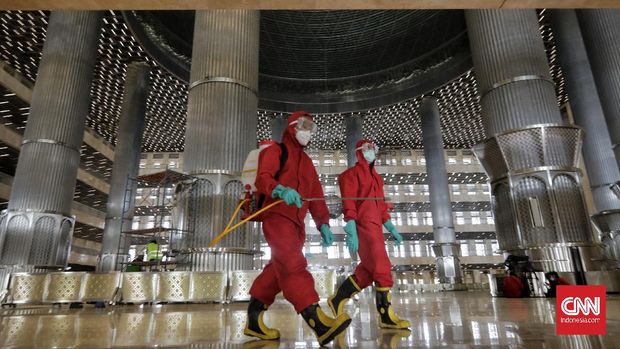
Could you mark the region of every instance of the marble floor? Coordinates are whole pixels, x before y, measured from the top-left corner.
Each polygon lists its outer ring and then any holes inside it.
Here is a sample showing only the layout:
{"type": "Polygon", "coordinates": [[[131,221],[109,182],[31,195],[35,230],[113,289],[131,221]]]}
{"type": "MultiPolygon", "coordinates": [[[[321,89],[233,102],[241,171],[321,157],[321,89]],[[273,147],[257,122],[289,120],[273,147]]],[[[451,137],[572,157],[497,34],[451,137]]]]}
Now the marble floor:
{"type": "MultiPolygon", "coordinates": [[[[268,325],[281,329],[281,341],[255,341],[243,335],[246,303],[222,304],[174,304],[150,306],[127,305],[96,309],[90,306],[80,309],[23,306],[16,309],[3,309],[0,313],[0,346],[4,348],[97,348],[120,347],[247,348],[318,348],[314,335],[286,301],[279,301],[270,308],[265,318],[268,325]]],[[[377,328],[372,292],[368,290],[360,295],[359,300],[348,304],[347,310],[353,319],[352,326],[329,346],[336,348],[519,348],[620,348],[620,296],[609,296],[607,300],[607,336],[555,336],[555,300],[541,299],[516,299],[494,298],[481,291],[395,295],[394,300],[397,312],[412,321],[412,331],[383,330],[377,328]]]]}

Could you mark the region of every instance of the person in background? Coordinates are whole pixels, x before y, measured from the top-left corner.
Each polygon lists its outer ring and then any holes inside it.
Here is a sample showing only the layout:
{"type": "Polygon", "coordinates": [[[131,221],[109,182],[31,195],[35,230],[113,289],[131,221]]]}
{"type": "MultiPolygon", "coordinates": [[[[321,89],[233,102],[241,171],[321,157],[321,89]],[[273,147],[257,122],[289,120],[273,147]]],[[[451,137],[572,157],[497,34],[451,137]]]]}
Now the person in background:
{"type": "Polygon", "coordinates": [[[351,253],[359,252],[360,263],[353,274],[342,283],[335,294],[328,298],[328,304],[335,315],[344,314],[344,306],[351,297],[374,282],[376,286],[376,307],[380,317],[379,325],[383,328],[406,329],[411,326],[410,322],[399,318],[392,309],[390,289],[394,285],[391,270],[392,266],[386,251],[383,230],[383,226],[394,238],[397,246],[401,243],[402,237],[390,220],[388,208],[384,199],[384,184],[382,179],[377,173],[374,166],[377,151],[377,147],[369,140],[360,140],[356,145],[356,151],[357,163],[338,177],[343,203],[344,220],[347,222],[345,227],[347,247],[351,253]],[[379,200],[346,200],[346,198],[370,198],[379,200]]]}

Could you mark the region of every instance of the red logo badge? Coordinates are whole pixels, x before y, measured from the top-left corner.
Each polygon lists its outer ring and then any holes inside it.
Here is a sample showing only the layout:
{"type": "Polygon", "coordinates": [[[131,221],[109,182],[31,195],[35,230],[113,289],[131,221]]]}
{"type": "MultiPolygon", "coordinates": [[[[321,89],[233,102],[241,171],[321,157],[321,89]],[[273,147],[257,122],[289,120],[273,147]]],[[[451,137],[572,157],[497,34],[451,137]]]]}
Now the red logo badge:
{"type": "Polygon", "coordinates": [[[605,286],[600,285],[590,286],[571,286],[561,285],[557,287],[556,310],[556,335],[606,335],[606,291],[605,286]]]}

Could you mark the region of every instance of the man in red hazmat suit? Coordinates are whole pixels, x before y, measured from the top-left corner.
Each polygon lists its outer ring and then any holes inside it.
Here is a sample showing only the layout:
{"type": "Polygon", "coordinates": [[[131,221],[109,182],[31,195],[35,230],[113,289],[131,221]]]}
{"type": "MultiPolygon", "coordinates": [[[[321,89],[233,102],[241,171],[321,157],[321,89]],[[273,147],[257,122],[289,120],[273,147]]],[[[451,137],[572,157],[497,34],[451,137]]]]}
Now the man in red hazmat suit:
{"type": "Polygon", "coordinates": [[[269,328],[263,323],[262,315],[274,301],[276,295],[281,292],[314,331],[320,344],[324,345],[346,329],[352,320],[345,314],[332,318],[326,315],[318,305],[319,297],[314,287],[314,281],[307,269],[307,261],[302,253],[305,240],[304,218],[309,210],[322,236],[324,247],[333,244],[333,235],[329,227],[329,213],[324,200],[305,201],[301,198],[325,198],[316,170],[311,160],[304,150],[317,127],[309,113],[303,112],[295,112],[288,119],[288,126],[285,130],[282,140],[283,146],[273,145],[260,152],[255,184],[258,192],[266,196],[263,207],[279,199],[285,201],[262,214],[263,232],[266,240],[271,249],[271,260],[254,282],[250,290],[251,299],[248,309],[248,319],[244,334],[264,339],[278,339],[280,335],[278,330],[269,328]],[[280,163],[286,158],[281,169],[280,163]]]}
{"type": "Polygon", "coordinates": [[[376,288],[376,306],[380,316],[380,327],[386,328],[405,329],[410,327],[409,321],[401,319],[395,314],[391,304],[390,290],[393,285],[393,280],[391,272],[391,264],[385,248],[383,232],[383,226],[392,234],[397,245],[401,243],[402,237],[391,222],[384,199],[383,181],[374,168],[377,147],[368,140],[361,140],[356,145],[356,165],[342,173],[338,178],[343,204],[344,219],[347,223],[344,229],[346,234],[346,243],[351,253],[358,251],[360,262],[355,271],[354,275],[349,276],[340,286],[335,295],[328,298],[328,304],[335,315],[344,314],[344,306],[347,300],[360,291],[375,282],[376,288]],[[346,200],[346,198],[378,198],[381,200],[346,200]]]}

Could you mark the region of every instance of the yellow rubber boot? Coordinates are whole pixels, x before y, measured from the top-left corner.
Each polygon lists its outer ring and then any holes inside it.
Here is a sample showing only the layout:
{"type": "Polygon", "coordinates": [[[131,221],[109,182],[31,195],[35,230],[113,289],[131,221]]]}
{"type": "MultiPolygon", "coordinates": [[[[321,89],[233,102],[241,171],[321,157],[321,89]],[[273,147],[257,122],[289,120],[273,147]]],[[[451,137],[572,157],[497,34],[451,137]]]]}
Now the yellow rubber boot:
{"type": "Polygon", "coordinates": [[[339,287],[336,293],[328,298],[327,303],[335,317],[344,313],[344,307],[347,301],[356,294],[362,290],[357,284],[353,276],[349,276],[339,287]]]}
{"type": "Polygon", "coordinates": [[[327,344],[333,340],[334,338],[345,330],[351,322],[350,318],[347,314],[343,314],[334,318],[328,317],[316,303],[304,309],[301,313],[300,313],[306,322],[312,329],[314,331],[320,345],[322,346],[327,344]]]}
{"type": "Polygon", "coordinates": [[[411,325],[409,321],[399,318],[395,313],[391,305],[391,299],[390,288],[384,287],[376,287],[376,304],[380,319],[380,328],[403,329],[408,329],[411,325]]]}
{"type": "Polygon", "coordinates": [[[280,338],[280,332],[276,329],[272,329],[266,326],[263,320],[263,313],[267,310],[267,306],[255,298],[251,298],[249,302],[246,326],[244,330],[245,335],[267,340],[275,340],[280,338]]]}

